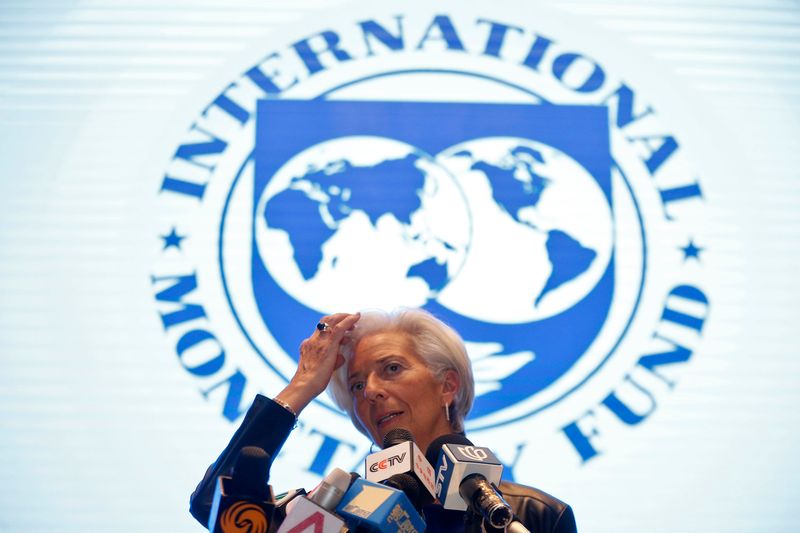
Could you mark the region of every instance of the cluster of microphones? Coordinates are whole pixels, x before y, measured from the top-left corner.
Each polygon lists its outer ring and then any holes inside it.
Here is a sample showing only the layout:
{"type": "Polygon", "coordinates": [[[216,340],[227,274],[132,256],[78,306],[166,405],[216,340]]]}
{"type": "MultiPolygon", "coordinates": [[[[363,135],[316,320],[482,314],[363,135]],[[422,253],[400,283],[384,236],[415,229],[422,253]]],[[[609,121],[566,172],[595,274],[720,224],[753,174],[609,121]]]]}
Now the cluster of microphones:
{"type": "Polygon", "coordinates": [[[276,501],[268,484],[271,459],[262,448],[245,447],[239,453],[231,475],[218,477],[208,528],[213,533],[332,533],[423,532],[427,528],[421,512],[424,507],[438,500],[444,509],[463,512],[464,531],[480,531],[482,523],[514,533],[527,532],[497,488],[502,472],[502,464],[488,448],[474,446],[467,438],[459,434],[445,435],[432,442],[423,456],[409,431],[398,428],[389,432],[384,439],[382,450],[365,457],[365,477],[336,468],[327,475],[315,489],[308,493],[301,489],[286,494],[276,501]]]}

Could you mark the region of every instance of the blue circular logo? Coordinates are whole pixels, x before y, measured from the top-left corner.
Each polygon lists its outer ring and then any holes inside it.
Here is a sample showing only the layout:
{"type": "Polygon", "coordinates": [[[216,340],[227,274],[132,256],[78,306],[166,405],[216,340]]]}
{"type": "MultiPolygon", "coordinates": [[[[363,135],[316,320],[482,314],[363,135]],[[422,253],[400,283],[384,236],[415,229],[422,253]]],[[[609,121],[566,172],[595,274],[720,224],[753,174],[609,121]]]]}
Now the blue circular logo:
{"type": "MultiPolygon", "coordinates": [[[[276,392],[293,376],[299,345],[323,314],[369,308],[424,307],[454,327],[464,338],[476,377],[476,401],[467,424],[470,431],[510,426],[560,404],[591,382],[589,401],[608,406],[627,424],[630,419],[613,400],[615,386],[634,365],[654,370],[670,358],[647,359],[639,347],[665,322],[700,332],[709,299],[680,269],[701,264],[692,229],[672,213],[703,198],[699,184],[673,169],[685,167],[673,136],[660,129],[636,92],[589,57],[537,36],[525,53],[508,42],[503,54],[471,51],[459,37],[469,31],[444,15],[431,15],[424,38],[414,46],[391,38],[383,18],[311,34],[247,70],[206,108],[177,152],[161,188],[165,198],[197,201],[198,211],[184,219],[195,241],[191,250],[175,245],[189,270],[154,277],[159,303],[178,305],[160,312],[184,366],[196,376],[219,378],[203,392],[225,389],[226,417],[239,417],[248,391],[276,392]],[[214,326],[192,335],[191,323],[202,316],[214,326]],[[703,308],[690,313],[673,309],[680,300],[703,308]],[[667,185],[658,181],[664,168],[671,168],[667,185]],[[441,30],[435,46],[429,42],[435,28],[441,30]],[[187,306],[191,295],[204,300],[187,306]]],[[[565,408],[564,420],[576,419],[587,406],[565,408]]],[[[336,412],[329,399],[321,396],[317,407],[336,412]]],[[[582,433],[565,431],[577,449],[582,433]]],[[[412,26],[426,20],[419,13],[406,22],[412,26]]]]}

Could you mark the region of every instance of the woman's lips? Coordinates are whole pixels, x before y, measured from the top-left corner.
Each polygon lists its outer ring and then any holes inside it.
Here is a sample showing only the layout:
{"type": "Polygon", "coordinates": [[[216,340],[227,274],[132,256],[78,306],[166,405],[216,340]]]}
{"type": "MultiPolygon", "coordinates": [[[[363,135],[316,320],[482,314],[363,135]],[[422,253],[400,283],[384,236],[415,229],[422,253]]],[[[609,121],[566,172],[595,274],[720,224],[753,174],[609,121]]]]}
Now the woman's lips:
{"type": "Polygon", "coordinates": [[[376,426],[380,428],[382,426],[388,423],[396,418],[404,412],[401,411],[394,411],[382,416],[378,418],[376,422],[376,426]]]}

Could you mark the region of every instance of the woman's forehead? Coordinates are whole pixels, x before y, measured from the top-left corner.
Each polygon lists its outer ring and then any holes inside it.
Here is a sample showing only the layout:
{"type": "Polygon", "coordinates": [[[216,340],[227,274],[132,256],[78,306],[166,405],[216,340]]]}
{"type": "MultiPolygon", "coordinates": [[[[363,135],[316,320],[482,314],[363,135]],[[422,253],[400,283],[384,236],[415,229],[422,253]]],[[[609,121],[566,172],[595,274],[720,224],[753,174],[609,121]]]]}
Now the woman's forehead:
{"type": "Polygon", "coordinates": [[[417,360],[421,360],[415,352],[413,344],[407,334],[399,331],[383,331],[370,334],[360,339],[355,347],[353,351],[353,355],[348,363],[348,367],[352,369],[372,363],[387,356],[395,355],[402,356],[417,360]]]}
{"type": "Polygon", "coordinates": [[[404,332],[396,330],[384,330],[367,334],[359,340],[355,348],[355,352],[365,351],[401,349],[407,351],[413,351],[413,346],[410,338],[408,334],[404,332]]]}

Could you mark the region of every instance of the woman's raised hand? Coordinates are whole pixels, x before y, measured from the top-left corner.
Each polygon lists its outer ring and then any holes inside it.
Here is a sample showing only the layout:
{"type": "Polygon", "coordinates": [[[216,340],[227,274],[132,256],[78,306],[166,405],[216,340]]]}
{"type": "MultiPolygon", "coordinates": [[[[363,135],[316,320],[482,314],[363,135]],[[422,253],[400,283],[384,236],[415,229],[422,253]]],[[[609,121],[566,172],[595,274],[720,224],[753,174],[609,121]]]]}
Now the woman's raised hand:
{"type": "Polygon", "coordinates": [[[276,398],[288,404],[297,414],[327,387],[334,371],[344,363],[344,359],[341,353],[341,347],[350,340],[345,334],[353,328],[360,317],[360,314],[337,313],[332,315],[323,317],[311,335],[300,344],[300,357],[295,375],[287,386],[276,398]]]}

